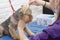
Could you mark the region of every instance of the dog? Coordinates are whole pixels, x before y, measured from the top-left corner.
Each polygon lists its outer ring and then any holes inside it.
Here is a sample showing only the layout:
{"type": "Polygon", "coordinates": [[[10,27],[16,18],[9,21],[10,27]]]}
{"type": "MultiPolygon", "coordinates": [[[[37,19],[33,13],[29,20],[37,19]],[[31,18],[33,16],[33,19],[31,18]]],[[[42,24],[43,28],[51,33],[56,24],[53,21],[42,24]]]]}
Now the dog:
{"type": "MultiPolygon", "coordinates": [[[[19,37],[16,33],[18,23],[19,19],[21,19],[23,14],[25,13],[25,10],[26,9],[22,10],[23,8],[22,7],[20,8],[16,11],[15,12],[14,14],[10,16],[7,20],[0,24],[0,37],[4,35],[6,35],[10,36],[14,38],[14,40],[19,40],[19,37]]],[[[31,8],[26,8],[29,10],[31,11],[28,11],[26,12],[28,13],[32,11],[29,9],[31,8]]]]}

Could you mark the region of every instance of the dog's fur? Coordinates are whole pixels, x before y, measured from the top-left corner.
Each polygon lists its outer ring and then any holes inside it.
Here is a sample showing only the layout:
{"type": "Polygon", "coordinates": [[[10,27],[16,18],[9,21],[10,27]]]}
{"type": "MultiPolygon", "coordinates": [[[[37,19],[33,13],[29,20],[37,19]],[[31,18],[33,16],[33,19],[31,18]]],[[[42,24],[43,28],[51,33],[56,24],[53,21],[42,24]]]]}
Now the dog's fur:
{"type": "Polygon", "coordinates": [[[6,35],[11,36],[15,39],[19,39],[19,38],[16,33],[17,25],[19,19],[18,18],[19,14],[20,15],[19,11],[21,10],[19,8],[16,12],[5,21],[1,24],[0,25],[0,36],[6,35]]]}
{"type": "Polygon", "coordinates": [[[4,35],[3,34],[11,36],[15,39],[19,39],[19,38],[16,33],[17,26],[19,19],[20,14],[21,16],[20,10],[22,9],[18,9],[13,15],[9,17],[6,21],[1,24],[0,25],[0,36],[4,35]]]}

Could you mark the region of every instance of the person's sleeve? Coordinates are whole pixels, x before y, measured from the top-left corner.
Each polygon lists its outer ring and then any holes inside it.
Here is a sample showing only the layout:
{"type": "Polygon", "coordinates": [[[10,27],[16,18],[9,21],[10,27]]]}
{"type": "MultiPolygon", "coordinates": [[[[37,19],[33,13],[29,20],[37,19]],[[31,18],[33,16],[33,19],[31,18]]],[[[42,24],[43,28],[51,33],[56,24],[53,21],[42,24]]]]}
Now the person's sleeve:
{"type": "Polygon", "coordinates": [[[45,32],[41,32],[43,33],[40,33],[35,36],[31,36],[30,39],[31,40],[47,40],[48,38],[48,34],[45,32]]]}
{"type": "Polygon", "coordinates": [[[47,33],[50,37],[54,39],[58,37],[60,37],[60,25],[59,24],[55,24],[53,25],[48,28],[44,30],[43,31],[47,33]]]}

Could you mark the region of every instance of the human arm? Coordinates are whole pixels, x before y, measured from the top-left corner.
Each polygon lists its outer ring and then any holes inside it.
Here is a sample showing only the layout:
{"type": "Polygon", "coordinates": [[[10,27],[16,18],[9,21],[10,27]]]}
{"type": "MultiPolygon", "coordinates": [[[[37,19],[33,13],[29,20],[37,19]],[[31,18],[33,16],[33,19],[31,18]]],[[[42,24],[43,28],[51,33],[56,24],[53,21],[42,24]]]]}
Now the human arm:
{"type": "Polygon", "coordinates": [[[24,33],[25,24],[21,19],[18,24],[18,31],[20,40],[28,40],[28,39],[24,33]]]}
{"type": "MultiPolygon", "coordinates": [[[[26,28],[24,27],[25,25],[23,24],[22,26],[21,22],[18,23],[18,31],[19,31],[20,40],[29,40],[24,33],[24,29],[26,28]]],[[[40,34],[37,34],[36,36],[33,36],[33,37],[31,35],[30,40],[33,40],[34,39],[35,40],[36,39],[37,40],[37,39],[40,39],[40,36],[39,36],[40,34]],[[32,38],[31,37],[32,37],[32,38]],[[32,38],[33,38],[33,39],[32,38]]],[[[43,34],[41,33],[41,37],[43,35],[44,36],[48,35],[46,33],[43,33],[43,34]],[[43,34],[44,34],[44,35],[43,34]]],[[[23,23],[23,22],[22,22],[23,23]]]]}
{"type": "Polygon", "coordinates": [[[46,7],[52,10],[54,10],[55,4],[54,0],[49,0],[49,2],[48,2],[41,0],[30,0],[29,3],[31,5],[36,5],[40,6],[41,5],[46,7]]]}

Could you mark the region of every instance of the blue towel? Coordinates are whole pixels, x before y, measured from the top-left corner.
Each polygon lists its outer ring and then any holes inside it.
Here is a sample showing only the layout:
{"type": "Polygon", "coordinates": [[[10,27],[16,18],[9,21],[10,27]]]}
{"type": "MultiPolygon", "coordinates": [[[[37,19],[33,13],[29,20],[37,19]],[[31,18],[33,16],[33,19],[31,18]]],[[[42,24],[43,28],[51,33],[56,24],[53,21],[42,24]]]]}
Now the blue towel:
{"type": "Polygon", "coordinates": [[[13,40],[13,38],[8,36],[4,36],[0,39],[5,40],[13,40]]]}
{"type": "Polygon", "coordinates": [[[42,32],[42,30],[47,28],[47,26],[42,25],[38,25],[37,22],[33,22],[27,25],[30,30],[36,34],[36,33],[41,32],[42,32]]]}

